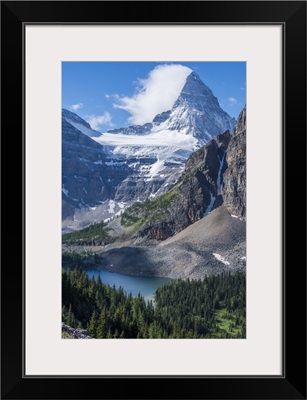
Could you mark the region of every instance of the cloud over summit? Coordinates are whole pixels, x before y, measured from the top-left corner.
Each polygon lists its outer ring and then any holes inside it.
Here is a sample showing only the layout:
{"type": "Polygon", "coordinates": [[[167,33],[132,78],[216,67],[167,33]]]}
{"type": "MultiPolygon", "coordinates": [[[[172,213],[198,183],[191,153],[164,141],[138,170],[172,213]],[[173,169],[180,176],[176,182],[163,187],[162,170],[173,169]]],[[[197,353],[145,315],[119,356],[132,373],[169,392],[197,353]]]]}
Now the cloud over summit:
{"type": "Polygon", "coordinates": [[[119,108],[125,110],[131,114],[128,121],[133,124],[143,124],[149,122],[151,122],[156,115],[164,111],[171,109],[179,95],[185,83],[187,76],[193,71],[189,68],[178,64],[160,64],[151,71],[146,79],[139,79],[138,82],[139,85],[132,97],[125,97],[116,96],[117,101],[114,105],[115,108],[119,108]]]}

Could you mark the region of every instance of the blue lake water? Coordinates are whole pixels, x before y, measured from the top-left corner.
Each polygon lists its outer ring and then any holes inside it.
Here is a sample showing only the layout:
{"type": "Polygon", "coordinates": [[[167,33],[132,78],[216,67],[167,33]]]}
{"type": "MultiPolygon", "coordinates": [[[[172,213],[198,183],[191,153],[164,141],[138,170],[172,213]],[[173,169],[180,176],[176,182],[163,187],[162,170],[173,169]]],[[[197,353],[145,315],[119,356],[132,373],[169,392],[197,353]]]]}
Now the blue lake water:
{"type": "Polygon", "coordinates": [[[168,278],[154,277],[147,277],[133,276],[121,274],[113,272],[97,270],[87,270],[86,272],[90,278],[94,276],[96,280],[99,274],[103,283],[111,286],[115,285],[116,288],[122,287],[127,293],[132,293],[133,296],[137,296],[139,292],[146,300],[154,300],[154,293],[156,289],[167,283],[172,280],[168,278]]]}

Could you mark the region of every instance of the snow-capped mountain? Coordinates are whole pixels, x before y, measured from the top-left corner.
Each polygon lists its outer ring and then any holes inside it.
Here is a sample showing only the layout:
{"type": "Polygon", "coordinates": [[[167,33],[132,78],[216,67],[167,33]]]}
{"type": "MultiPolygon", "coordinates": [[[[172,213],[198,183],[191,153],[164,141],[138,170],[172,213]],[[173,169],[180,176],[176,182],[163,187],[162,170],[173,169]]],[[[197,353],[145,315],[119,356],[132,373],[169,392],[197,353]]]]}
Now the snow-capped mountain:
{"type": "MultiPolygon", "coordinates": [[[[206,86],[195,72],[192,72],[187,78],[185,83],[178,98],[171,109],[155,116],[152,122],[149,122],[143,125],[136,125],[125,128],[110,130],[106,133],[111,134],[136,135],[147,135],[157,133],[163,131],[166,139],[168,135],[174,132],[178,132],[182,135],[189,135],[195,137],[202,146],[221,133],[227,130],[232,131],[235,125],[235,119],[229,116],[226,112],[221,109],[217,99],[213,94],[210,88],[206,86]]],[[[104,134],[105,137],[100,137],[99,141],[107,143],[109,135],[104,134]]]]}
{"type": "MultiPolygon", "coordinates": [[[[111,130],[102,134],[92,129],[90,125],[77,115],[67,110],[63,110],[63,197],[68,208],[66,213],[70,219],[84,219],[82,215],[76,216],[76,212],[90,210],[104,202],[107,209],[100,214],[100,220],[111,216],[110,210],[115,212],[137,200],[144,201],[147,197],[152,198],[164,193],[178,180],[183,170],[187,159],[196,150],[220,134],[228,130],[232,131],[235,125],[235,119],[230,117],[219,105],[218,101],[209,88],[204,84],[196,73],[192,72],[187,78],[179,96],[171,109],[159,114],[151,121],[141,126],[137,125],[119,129],[111,130]],[[75,206],[75,217],[71,215],[75,206]],[[113,202],[111,207],[109,201],[113,202]],[[80,174],[79,170],[85,173],[80,174]]],[[[76,228],[78,224],[70,227],[76,228]]]]}
{"type": "Polygon", "coordinates": [[[195,151],[223,132],[233,130],[236,121],[221,109],[217,99],[212,92],[201,80],[195,72],[191,72],[188,76],[179,96],[171,109],[157,115],[152,121],[140,126],[132,126],[108,131],[93,139],[107,147],[114,157],[125,157],[136,172],[128,179],[138,185],[141,177],[146,184],[146,193],[138,192],[136,198],[143,200],[149,195],[153,197],[158,194],[162,194],[169,186],[175,182],[182,171],[187,158],[195,151]],[[136,160],[131,164],[130,159],[136,160]]]}
{"type": "Polygon", "coordinates": [[[177,131],[195,137],[203,145],[221,133],[227,130],[233,130],[236,120],[232,118],[224,111],[220,107],[217,99],[209,88],[204,84],[196,73],[192,72],[188,77],[184,86],[168,117],[166,112],[160,116],[161,123],[164,129],[172,131],[177,131]],[[165,122],[163,125],[163,115],[165,118],[165,122]]]}
{"type": "Polygon", "coordinates": [[[145,156],[154,158],[158,161],[160,166],[159,171],[163,170],[162,162],[166,163],[171,162],[180,163],[185,162],[189,155],[196,150],[218,135],[228,130],[232,131],[235,125],[235,119],[231,117],[224,111],[220,107],[217,99],[209,88],[204,84],[196,73],[192,72],[187,78],[185,83],[178,98],[173,105],[172,109],[157,115],[152,121],[140,126],[133,126],[109,131],[94,139],[101,144],[111,147],[113,154],[128,157],[141,157],[145,156]]]}

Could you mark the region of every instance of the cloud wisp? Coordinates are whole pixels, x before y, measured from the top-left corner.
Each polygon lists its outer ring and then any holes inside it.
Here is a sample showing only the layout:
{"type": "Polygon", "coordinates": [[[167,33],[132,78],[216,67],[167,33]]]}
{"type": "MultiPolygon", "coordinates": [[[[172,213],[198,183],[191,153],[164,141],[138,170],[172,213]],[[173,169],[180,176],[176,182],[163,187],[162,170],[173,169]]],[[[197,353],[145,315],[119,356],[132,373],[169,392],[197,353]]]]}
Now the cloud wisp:
{"type": "Polygon", "coordinates": [[[228,97],[228,105],[230,106],[234,106],[239,104],[238,100],[236,98],[232,97],[228,97]]]}
{"type": "Polygon", "coordinates": [[[110,127],[113,127],[114,125],[112,122],[112,118],[109,112],[105,112],[103,115],[99,115],[95,116],[96,115],[90,115],[84,118],[89,123],[93,130],[99,130],[100,126],[102,125],[106,125],[110,127]]]}
{"type": "Polygon", "coordinates": [[[76,103],[78,104],[74,104],[70,106],[70,111],[77,111],[81,109],[82,107],[83,109],[83,103],[76,103]]]}
{"type": "Polygon", "coordinates": [[[131,114],[128,121],[133,124],[143,124],[149,122],[151,122],[156,115],[164,111],[171,109],[179,95],[185,83],[187,77],[192,71],[191,69],[179,64],[160,64],[151,71],[146,79],[139,79],[137,89],[132,97],[127,97],[115,96],[116,102],[113,107],[125,110],[131,114]]]}

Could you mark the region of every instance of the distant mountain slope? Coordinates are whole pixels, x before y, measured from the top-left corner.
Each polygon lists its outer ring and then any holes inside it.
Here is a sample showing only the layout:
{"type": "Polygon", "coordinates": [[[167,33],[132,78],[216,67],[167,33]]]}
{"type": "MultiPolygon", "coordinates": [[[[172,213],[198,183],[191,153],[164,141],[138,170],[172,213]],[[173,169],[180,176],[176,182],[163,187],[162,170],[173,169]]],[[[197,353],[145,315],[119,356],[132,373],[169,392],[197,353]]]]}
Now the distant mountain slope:
{"type": "MultiPolygon", "coordinates": [[[[93,208],[105,201],[113,198],[116,186],[128,176],[130,172],[129,167],[125,164],[118,165],[109,161],[108,154],[102,146],[83,133],[64,117],[62,119],[62,219],[73,218],[76,209],[86,208],[88,209],[93,208]]],[[[63,109],[63,115],[68,114],[63,109]]]]}
{"type": "Polygon", "coordinates": [[[87,122],[76,114],[66,109],[62,109],[62,119],[69,123],[71,125],[79,131],[86,135],[86,136],[93,137],[97,137],[101,135],[101,133],[92,129],[89,123],[87,122]]]}

